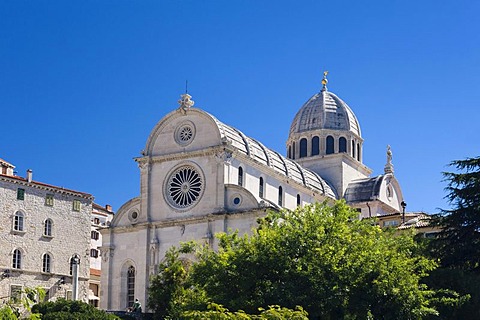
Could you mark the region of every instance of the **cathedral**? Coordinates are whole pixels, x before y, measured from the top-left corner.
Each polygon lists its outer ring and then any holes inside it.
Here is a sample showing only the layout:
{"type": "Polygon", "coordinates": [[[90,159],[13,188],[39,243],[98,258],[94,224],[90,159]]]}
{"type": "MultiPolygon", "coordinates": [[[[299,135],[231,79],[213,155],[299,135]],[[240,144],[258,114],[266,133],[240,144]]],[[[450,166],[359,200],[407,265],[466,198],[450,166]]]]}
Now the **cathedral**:
{"type": "Polygon", "coordinates": [[[400,186],[394,175],[390,148],[387,149],[387,160],[383,175],[371,177],[371,169],[362,163],[363,141],[359,122],[352,110],[343,100],[327,89],[327,74],[325,71],[320,92],[314,94],[298,111],[292,122],[286,146],[286,157],[219,120],[213,115],[195,107],[191,95],[183,94],[177,109],[164,116],[151,131],[141,155],[135,159],[140,171],[140,195],[126,202],[118,211],[109,228],[102,230],[103,244],[100,248],[102,260],[101,309],[123,310],[133,304],[136,297],[146,304],[150,276],[154,274],[165,253],[170,247],[189,240],[203,241],[215,248],[218,244],[213,234],[233,230],[247,234],[256,224],[257,217],[264,216],[267,210],[290,209],[318,201],[342,199],[358,211],[361,217],[377,217],[400,212],[403,199],[400,186]]]}

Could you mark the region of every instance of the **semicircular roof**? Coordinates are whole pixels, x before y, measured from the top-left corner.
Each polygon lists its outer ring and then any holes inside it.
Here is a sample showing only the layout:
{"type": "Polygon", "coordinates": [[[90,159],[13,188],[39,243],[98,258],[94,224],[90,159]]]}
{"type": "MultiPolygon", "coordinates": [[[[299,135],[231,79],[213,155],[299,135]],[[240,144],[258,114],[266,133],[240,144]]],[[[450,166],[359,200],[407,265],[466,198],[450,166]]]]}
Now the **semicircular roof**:
{"type": "Polygon", "coordinates": [[[228,141],[240,152],[248,156],[254,160],[262,164],[272,168],[277,172],[293,180],[302,185],[318,191],[326,196],[335,199],[336,195],[329,185],[316,173],[308,169],[304,168],[294,161],[284,157],[277,152],[266,147],[258,141],[245,135],[239,130],[223,123],[212,115],[202,110],[212,118],[217,125],[223,141],[228,141]]]}
{"type": "Polygon", "coordinates": [[[322,91],[314,95],[300,108],[291,124],[290,133],[289,137],[297,133],[322,129],[349,131],[361,137],[361,132],[358,120],[349,106],[344,101],[334,94],[324,89],[322,91]]]}

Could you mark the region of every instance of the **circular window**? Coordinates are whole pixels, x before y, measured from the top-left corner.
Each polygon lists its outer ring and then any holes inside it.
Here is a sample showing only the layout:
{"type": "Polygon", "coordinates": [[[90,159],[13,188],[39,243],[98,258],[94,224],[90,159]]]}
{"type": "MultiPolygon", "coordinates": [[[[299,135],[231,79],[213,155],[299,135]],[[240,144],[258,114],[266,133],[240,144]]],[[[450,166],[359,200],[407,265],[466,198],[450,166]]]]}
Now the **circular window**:
{"type": "Polygon", "coordinates": [[[197,170],[197,169],[190,165],[185,165],[173,171],[167,181],[166,190],[166,195],[169,203],[174,207],[180,209],[188,208],[196,203],[202,195],[203,189],[203,179],[201,175],[197,170]]]}
{"type": "Polygon", "coordinates": [[[235,197],[237,198],[234,198],[233,203],[236,205],[240,204],[241,200],[239,197],[235,197]]]}
{"type": "Polygon", "coordinates": [[[130,213],[129,211],[128,217],[131,222],[136,222],[137,218],[138,220],[139,214],[137,211],[131,211],[130,213]]]}
{"type": "Polygon", "coordinates": [[[176,130],[175,131],[175,139],[178,144],[183,145],[187,145],[192,142],[193,139],[195,135],[195,128],[192,122],[187,122],[178,126],[176,130]]]}

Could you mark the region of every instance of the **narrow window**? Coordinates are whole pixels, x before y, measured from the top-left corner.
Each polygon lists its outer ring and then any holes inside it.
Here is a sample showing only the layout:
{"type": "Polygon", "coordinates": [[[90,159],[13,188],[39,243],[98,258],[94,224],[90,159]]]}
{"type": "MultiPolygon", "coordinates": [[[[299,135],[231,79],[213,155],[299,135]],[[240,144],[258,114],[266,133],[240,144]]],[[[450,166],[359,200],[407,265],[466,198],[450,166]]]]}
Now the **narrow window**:
{"type": "Polygon", "coordinates": [[[72,256],[69,261],[69,274],[72,275],[73,275],[73,269],[74,261],[72,256]]]}
{"type": "Polygon", "coordinates": [[[302,138],[300,141],[300,154],[299,156],[300,158],[308,156],[307,155],[307,140],[306,138],[302,138]]]}
{"type": "Polygon", "coordinates": [[[19,249],[15,249],[13,252],[13,256],[12,267],[14,269],[21,269],[22,257],[21,251],[19,249]]]}
{"type": "Polygon", "coordinates": [[[42,272],[46,273],[50,273],[51,271],[51,258],[49,254],[44,254],[42,260],[42,272]]]}
{"type": "Polygon", "coordinates": [[[127,307],[132,307],[134,302],[135,290],[135,269],[132,265],[128,268],[127,277],[127,307]]]}
{"type": "Polygon", "coordinates": [[[301,204],[301,198],[299,194],[297,194],[297,206],[300,206],[301,204]]]}
{"type": "Polygon", "coordinates": [[[44,226],[44,235],[47,236],[52,236],[52,220],[48,219],[46,221],[45,219],[44,226]]]}
{"type": "Polygon", "coordinates": [[[347,151],[347,142],[346,138],[342,137],[340,137],[339,142],[339,152],[342,153],[348,152],[347,151]]]}
{"type": "Polygon", "coordinates": [[[359,162],[361,158],[361,154],[360,145],[358,142],[357,147],[357,159],[359,162]]]}
{"type": "Polygon", "coordinates": [[[15,303],[19,303],[21,301],[22,293],[22,286],[16,285],[11,285],[10,290],[10,296],[11,300],[15,303]]]}
{"type": "Polygon", "coordinates": [[[91,249],[90,252],[90,256],[94,258],[97,258],[98,256],[98,250],[96,249],[91,249]]]}
{"type": "Polygon", "coordinates": [[[100,224],[100,219],[98,218],[94,218],[94,224],[100,224]]]}
{"type": "Polygon", "coordinates": [[[99,238],[99,232],[95,231],[91,231],[91,239],[96,240],[100,239],[99,238]]]}
{"type": "Polygon", "coordinates": [[[45,200],[45,205],[49,206],[53,206],[54,204],[54,198],[53,194],[47,194],[45,200]]]}
{"type": "Polygon", "coordinates": [[[355,142],[356,141],[352,140],[352,156],[354,159],[356,154],[355,151],[355,142]]]}
{"type": "Polygon", "coordinates": [[[334,152],[334,138],[331,136],[327,136],[326,141],[326,154],[333,154],[334,152]]]}
{"type": "Polygon", "coordinates": [[[295,142],[293,142],[292,153],[292,159],[295,159],[295,153],[296,151],[295,148],[296,150],[295,146],[295,142]]]}
{"type": "Polygon", "coordinates": [[[243,186],[243,168],[241,167],[239,167],[238,172],[238,184],[239,186],[243,186]]]}
{"type": "Polygon", "coordinates": [[[289,145],[288,148],[288,158],[291,158],[291,145],[289,145]]]}
{"type": "Polygon", "coordinates": [[[283,206],[283,189],[280,185],[278,191],[278,204],[279,206],[283,206]]]}
{"type": "Polygon", "coordinates": [[[264,197],[264,181],[262,177],[260,177],[259,182],[259,197],[262,198],[264,197]]]}
{"type": "Polygon", "coordinates": [[[20,200],[24,200],[25,194],[25,189],[19,188],[17,190],[17,199],[20,200]]]}
{"type": "Polygon", "coordinates": [[[79,212],[81,208],[81,204],[80,200],[74,199],[76,200],[73,200],[72,208],[74,212],[75,211],[79,212]]]}
{"type": "Polygon", "coordinates": [[[24,231],[24,218],[23,213],[19,212],[16,212],[14,219],[14,230],[17,231],[24,231]]]}
{"type": "Polygon", "coordinates": [[[320,141],[318,136],[316,136],[312,138],[312,156],[319,155],[320,153],[319,141],[320,141]]]}

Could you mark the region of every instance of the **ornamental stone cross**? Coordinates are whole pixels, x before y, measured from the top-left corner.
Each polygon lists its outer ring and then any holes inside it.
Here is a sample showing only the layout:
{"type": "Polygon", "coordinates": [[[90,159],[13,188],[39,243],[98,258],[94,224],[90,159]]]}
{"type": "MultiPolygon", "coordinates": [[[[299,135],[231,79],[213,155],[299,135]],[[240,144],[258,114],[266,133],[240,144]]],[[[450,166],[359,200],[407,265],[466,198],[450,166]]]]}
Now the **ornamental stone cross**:
{"type": "Polygon", "coordinates": [[[183,109],[185,111],[192,107],[194,105],[194,101],[190,99],[193,98],[188,94],[186,93],[181,95],[181,99],[179,100],[178,101],[179,105],[179,109],[183,109]]]}

